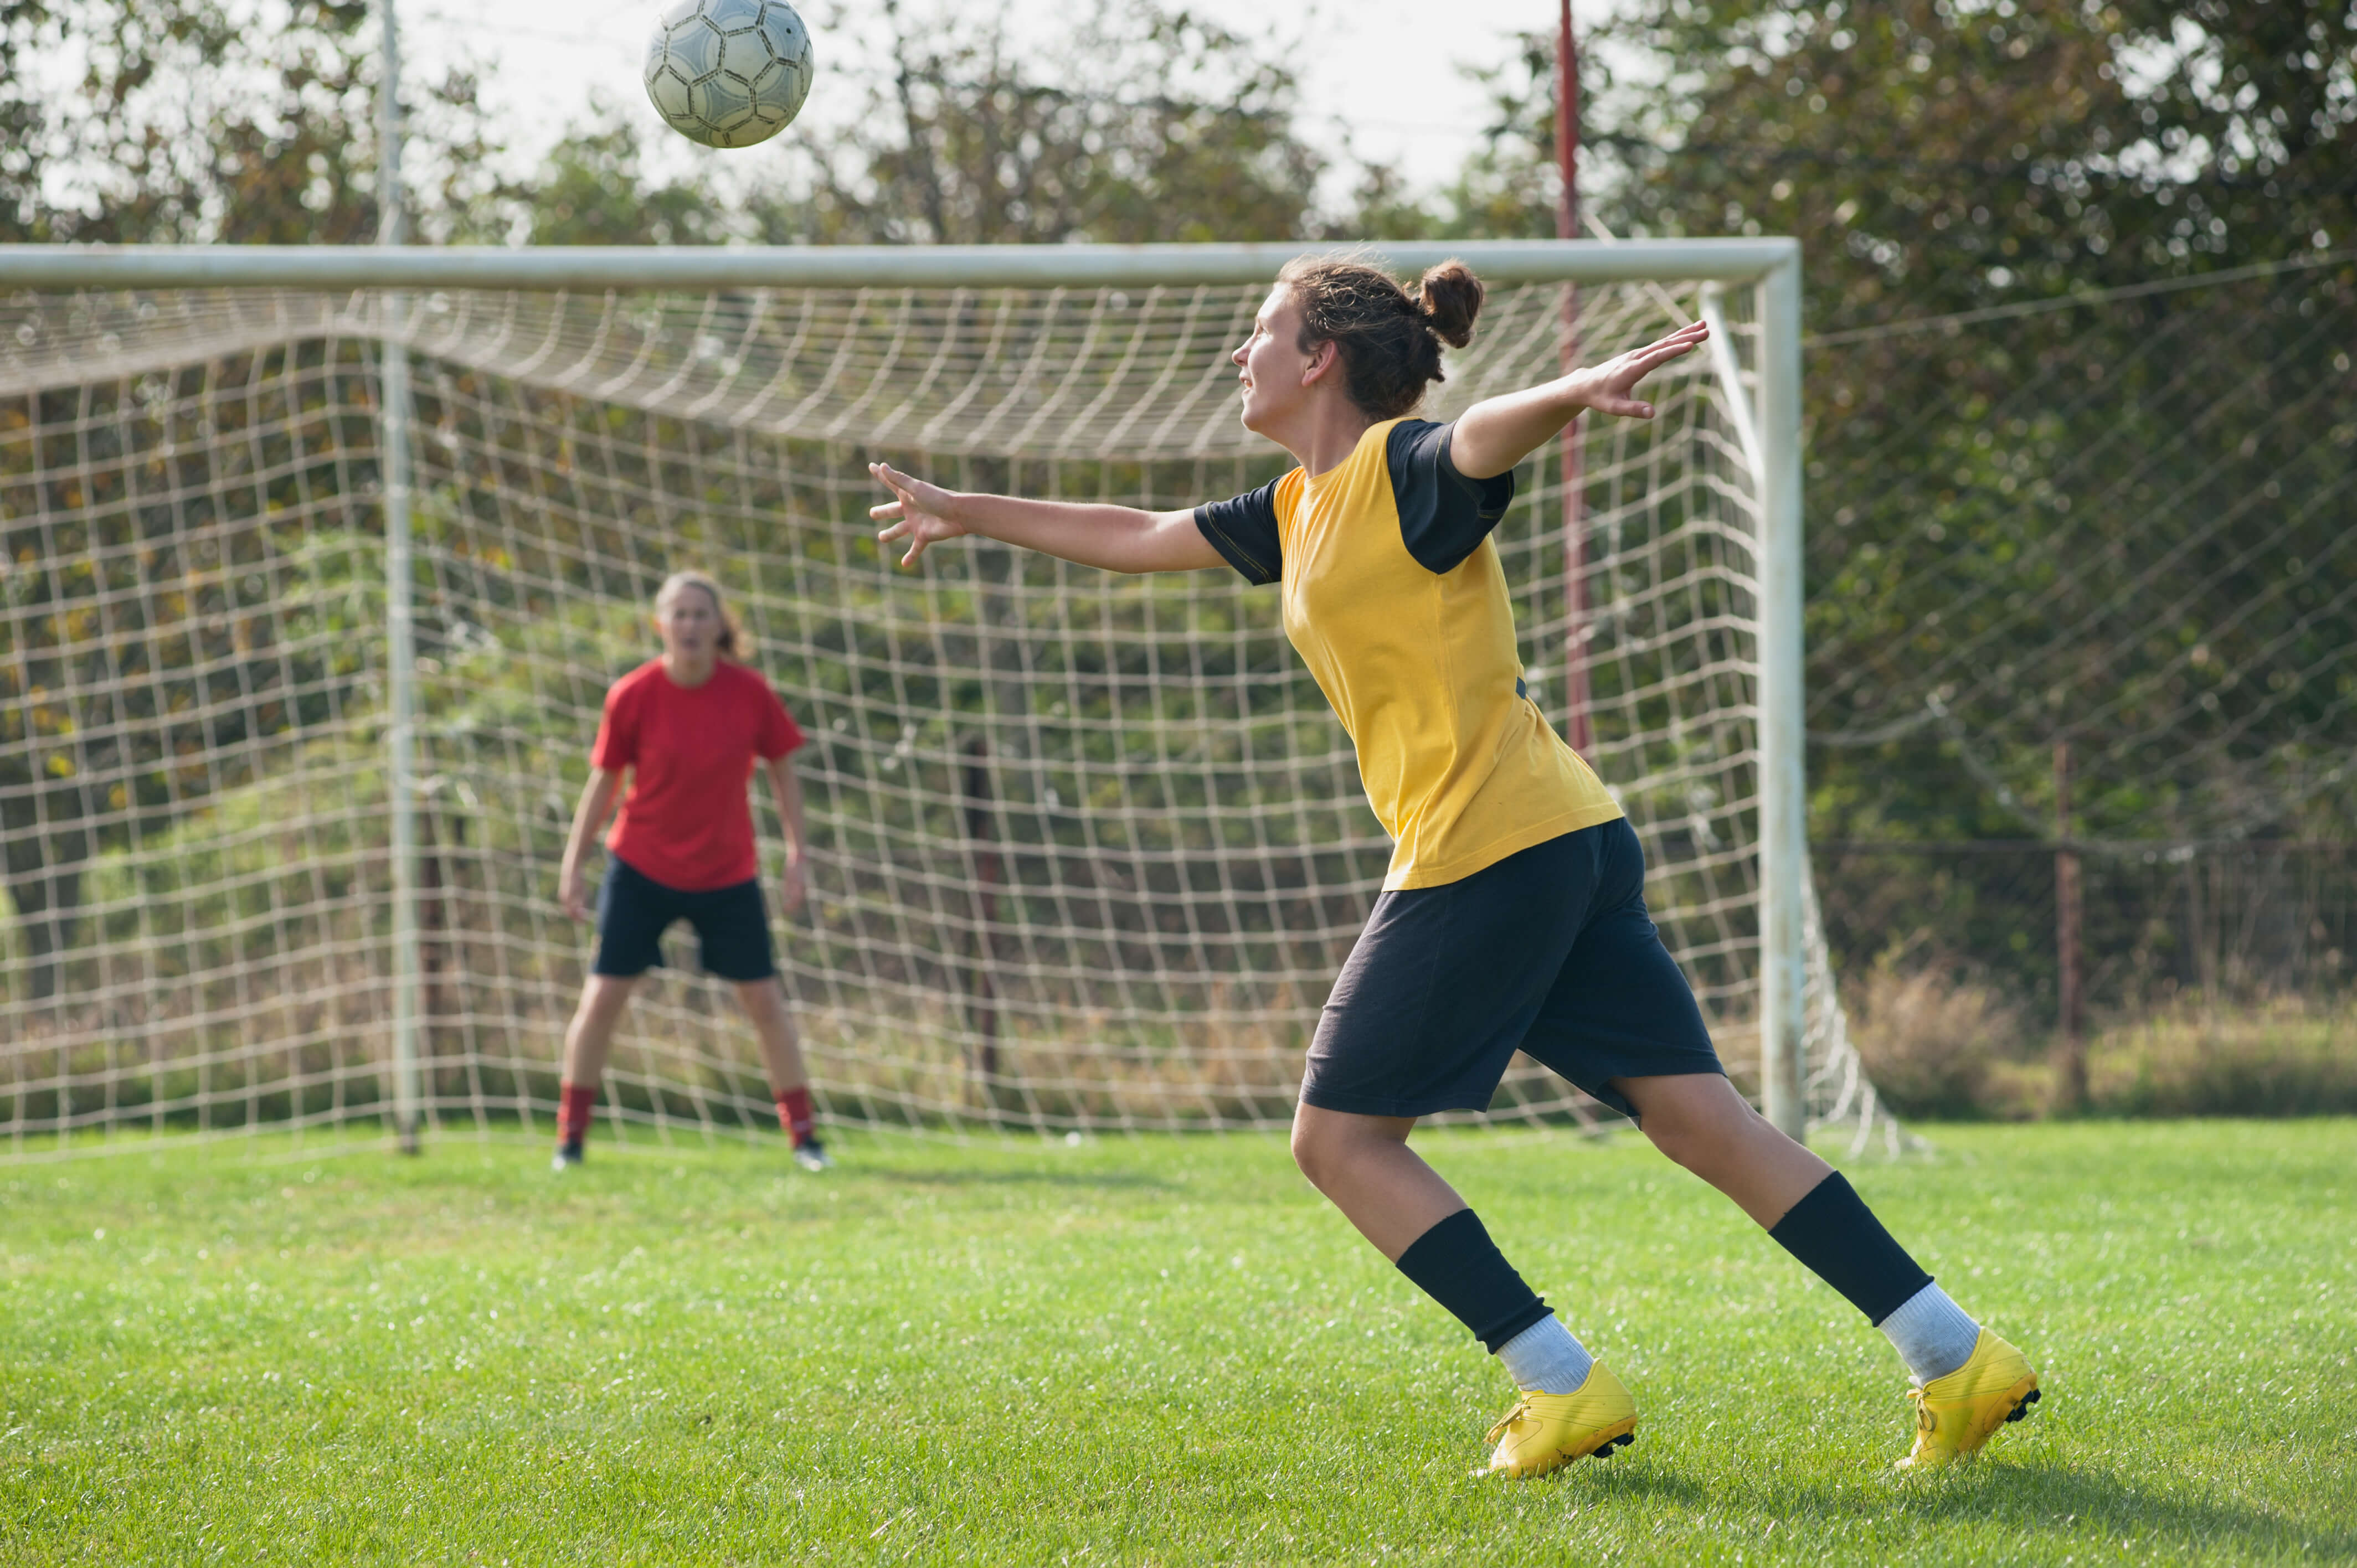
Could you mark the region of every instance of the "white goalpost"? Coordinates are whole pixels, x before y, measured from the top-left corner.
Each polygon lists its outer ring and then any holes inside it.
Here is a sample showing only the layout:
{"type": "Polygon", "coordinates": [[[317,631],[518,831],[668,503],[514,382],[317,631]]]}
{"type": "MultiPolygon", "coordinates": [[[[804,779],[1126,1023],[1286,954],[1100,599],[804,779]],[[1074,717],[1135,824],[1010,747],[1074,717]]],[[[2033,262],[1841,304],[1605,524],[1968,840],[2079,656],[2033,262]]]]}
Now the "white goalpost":
{"type": "MultiPolygon", "coordinates": [[[[1124,579],[968,540],[902,575],[872,544],[865,462],[878,456],[952,484],[1168,508],[1241,492],[1286,462],[1237,423],[1227,352],[1294,245],[764,250],[0,247],[0,1127],[18,1157],[274,1128],[488,1131],[544,1125],[590,937],[554,908],[554,865],[605,686],[648,655],[647,596],[673,568],[713,570],[748,616],[762,669],[813,738],[800,757],[815,843],[812,907],[779,940],[826,1116],[931,1128],[1128,1129],[1271,1125],[1287,1117],[1307,1037],[1388,858],[1340,730],[1282,636],[1274,596],[1222,574],[1124,579]]],[[[1803,758],[1799,246],[1790,239],[1373,246],[1403,273],[1459,254],[1491,285],[1474,346],[1453,356],[1433,416],[1556,372],[1576,286],[1578,339],[1592,359],[1703,313],[1717,344],[1651,382],[1659,418],[1585,427],[1574,552],[1558,455],[1534,458],[1500,535],[1534,693],[1555,718],[1584,689],[1593,761],[1644,838],[1654,915],[1701,996],[1729,1064],[1778,1124],[1896,1136],[1847,1043],[1809,886],[1803,758]]],[[[712,983],[677,968],[632,1010],[602,1111],[626,1140],[759,1128],[770,1112],[751,1046],[712,983]]],[[[1519,1059],[1488,1119],[1587,1117],[1569,1086],[1519,1059]]]]}

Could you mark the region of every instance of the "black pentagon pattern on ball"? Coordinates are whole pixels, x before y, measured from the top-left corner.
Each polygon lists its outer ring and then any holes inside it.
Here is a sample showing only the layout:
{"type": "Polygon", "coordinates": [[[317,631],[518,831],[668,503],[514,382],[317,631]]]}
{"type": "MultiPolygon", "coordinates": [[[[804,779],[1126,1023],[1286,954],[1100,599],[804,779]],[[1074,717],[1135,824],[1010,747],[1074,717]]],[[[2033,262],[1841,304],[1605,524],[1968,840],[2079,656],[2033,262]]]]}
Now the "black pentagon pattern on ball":
{"type": "Polygon", "coordinates": [[[662,18],[648,48],[642,75],[651,100],[667,124],[695,140],[715,147],[748,146],[767,139],[792,120],[807,97],[813,71],[812,45],[806,27],[786,0],[680,0],[662,18]]]}

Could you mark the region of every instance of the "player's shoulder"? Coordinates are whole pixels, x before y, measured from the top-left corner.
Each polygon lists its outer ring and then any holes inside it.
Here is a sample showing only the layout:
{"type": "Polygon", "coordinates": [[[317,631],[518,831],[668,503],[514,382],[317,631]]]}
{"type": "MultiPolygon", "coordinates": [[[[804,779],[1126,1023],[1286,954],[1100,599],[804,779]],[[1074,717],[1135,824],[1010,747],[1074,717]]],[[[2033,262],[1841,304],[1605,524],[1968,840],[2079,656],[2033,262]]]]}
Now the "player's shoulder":
{"type": "Polygon", "coordinates": [[[1395,475],[1412,463],[1437,461],[1445,450],[1450,427],[1448,423],[1405,416],[1390,423],[1383,434],[1383,449],[1385,459],[1395,475]]]}
{"type": "Polygon", "coordinates": [[[766,693],[774,695],[774,689],[765,675],[757,668],[723,657],[716,662],[714,678],[723,682],[730,692],[756,694],[766,693]]]}
{"type": "Polygon", "coordinates": [[[716,665],[716,679],[726,682],[726,701],[746,713],[783,712],[791,719],[782,696],[765,674],[757,668],[724,658],[716,665]]]}
{"type": "Polygon", "coordinates": [[[1307,481],[1306,469],[1297,465],[1279,477],[1270,487],[1271,504],[1280,516],[1288,515],[1303,495],[1307,481]]]}
{"type": "Polygon", "coordinates": [[[615,681],[608,688],[608,703],[637,698],[653,684],[662,671],[661,659],[655,659],[643,663],[615,681]]]}

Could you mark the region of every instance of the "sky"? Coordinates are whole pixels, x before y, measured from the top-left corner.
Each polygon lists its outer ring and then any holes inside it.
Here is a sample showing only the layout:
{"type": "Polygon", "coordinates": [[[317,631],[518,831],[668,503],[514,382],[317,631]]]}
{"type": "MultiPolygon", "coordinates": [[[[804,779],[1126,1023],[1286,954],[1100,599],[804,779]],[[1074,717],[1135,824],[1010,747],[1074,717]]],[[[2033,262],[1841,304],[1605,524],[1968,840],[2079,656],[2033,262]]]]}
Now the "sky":
{"type": "MultiPolygon", "coordinates": [[[[1502,62],[1516,31],[1555,27],[1555,0],[1298,0],[1280,7],[1263,0],[1186,0],[1187,7],[1244,36],[1286,44],[1302,86],[1301,130],[1321,150],[1339,154],[1347,143],[1361,161],[1391,163],[1418,189],[1443,185],[1475,145],[1487,114],[1480,89],[1456,68],[1502,62]],[[1429,37],[1436,15],[1451,19],[1448,38],[1429,37]]],[[[482,95],[507,133],[511,159],[529,168],[597,93],[643,117],[659,171],[683,169],[698,157],[761,158],[764,147],[716,156],[664,133],[645,98],[639,73],[645,40],[664,4],[657,0],[501,0],[488,12],[475,11],[469,0],[398,0],[407,70],[422,76],[466,53],[485,66],[482,95]]],[[[855,111],[882,64],[888,33],[881,0],[796,0],[814,39],[819,74],[804,117],[820,120],[855,111]]],[[[1016,35],[1051,49],[1060,19],[1071,16],[1078,0],[1003,0],[1016,35]]],[[[1601,16],[1606,0],[1579,0],[1575,15],[1601,16]]],[[[954,0],[903,0],[909,9],[954,0]]]]}

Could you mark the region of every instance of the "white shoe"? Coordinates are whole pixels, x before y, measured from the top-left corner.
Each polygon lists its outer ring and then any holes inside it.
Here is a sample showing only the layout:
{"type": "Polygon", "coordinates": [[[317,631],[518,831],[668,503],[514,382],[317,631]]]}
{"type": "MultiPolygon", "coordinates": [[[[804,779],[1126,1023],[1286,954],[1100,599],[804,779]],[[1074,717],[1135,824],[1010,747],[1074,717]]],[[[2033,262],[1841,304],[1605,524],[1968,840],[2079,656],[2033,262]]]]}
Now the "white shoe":
{"type": "Polygon", "coordinates": [[[562,1174],[583,1164],[583,1155],[579,1149],[560,1146],[553,1156],[551,1168],[554,1173],[562,1174]]]}
{"type": "Polygon", "coordinates": [[[834,1163],[819,1140],[814,1137],[794,1147],[792,1152],[795,1163],[807,1172],[820,1173],[833,1168],[834,1163]]]}

